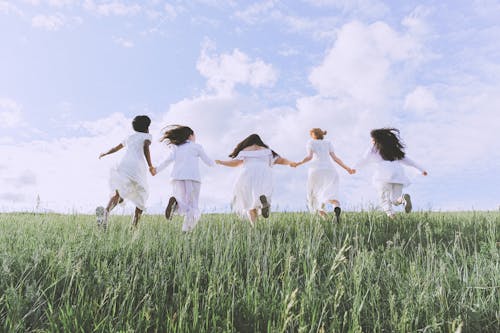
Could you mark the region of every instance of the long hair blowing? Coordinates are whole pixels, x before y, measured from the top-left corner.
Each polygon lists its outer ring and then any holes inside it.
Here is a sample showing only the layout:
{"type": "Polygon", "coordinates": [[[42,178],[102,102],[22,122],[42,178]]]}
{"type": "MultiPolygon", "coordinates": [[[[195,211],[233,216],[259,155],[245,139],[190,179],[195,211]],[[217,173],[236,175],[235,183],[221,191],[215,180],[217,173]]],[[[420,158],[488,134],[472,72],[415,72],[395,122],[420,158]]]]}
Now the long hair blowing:
{"type": "MultiPolygon", "coordinates": [[[[265,148],[269,148],[262,140],[259,135],[255,134],[251,134],[246,138],[239,143],[238,144],[234,149],[232,153],[228,157],[235,158],[239,153],[239,152],[246,148],[250,146],[255,145],[265,148]]],[[[271,149],[274,158],[275,157],[279,156],[277,153],[272,150],[271,149]]]]}
{"type": "Polygon", "coordinates": [[[404,146],[399,136],[399,130],[394,128],[383,128],[381,129],[376,129],[372,130],[370,134],[374,141],[374,146],[380,154],[383,159],[389,161],[400,160],[405,157],[404,146]]]}
{"type": "Polygon", "coordinates": [[[177,125],[171,125],[166,127],[165,127],[163,135],[160,141],[167,141],[167,144],[181,145],[185,143],[188,139],[194,132],[191,128],[187,126],[177,125]]]}

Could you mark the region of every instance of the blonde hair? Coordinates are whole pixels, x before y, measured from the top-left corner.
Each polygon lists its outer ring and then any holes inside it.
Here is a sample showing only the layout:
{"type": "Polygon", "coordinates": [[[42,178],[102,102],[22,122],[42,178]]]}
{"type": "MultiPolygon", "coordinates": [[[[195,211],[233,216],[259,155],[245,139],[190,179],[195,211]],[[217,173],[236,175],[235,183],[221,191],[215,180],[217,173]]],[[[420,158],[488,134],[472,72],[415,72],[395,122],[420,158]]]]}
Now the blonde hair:
{"type": "Polygon", "coordinates": [[[313,134],[316,139],[322,140],[327,133],[327,131],[325,131],[319,128],[314,128],[310,130],[310,134],[313,134]]]}

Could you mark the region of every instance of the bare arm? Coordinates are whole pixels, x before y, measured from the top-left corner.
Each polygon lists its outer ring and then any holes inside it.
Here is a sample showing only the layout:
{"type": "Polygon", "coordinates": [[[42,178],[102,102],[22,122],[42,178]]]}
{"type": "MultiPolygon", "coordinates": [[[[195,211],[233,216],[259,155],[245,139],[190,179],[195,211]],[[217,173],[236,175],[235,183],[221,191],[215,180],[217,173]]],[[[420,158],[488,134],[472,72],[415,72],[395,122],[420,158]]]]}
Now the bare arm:
{"type": "Polygon", "coordinates": [[[112,148],[107,152],[105,153],[101,153],[99,157],[100,160],[104,156],[112,154],[120,150],[124,147],[122,143],[120,143],[120,144],[112,148]]]}
{"type": "Polygon", "coordinates": [[[275,159],[274,164],[287,165],[291,166],[293,162],[292,162],[285,158],[279,157],[275,159]]]}
{"type": "Polygon", "coordinates": [[[333,160],[339,165],[346,170],[349,174],[354,174],[353,169],[350,168],[344,164],[342,160],[338,157],[336,156],[334,152],[330,152],[330,155],[333,160]]]}
{"type": "Polygon", "coordinates": [[[215,160],[215,163],[219,165],[223,165],[229,167],[237,167],[243,164],[243,161],[241,160],[231,160],[229,161],[215,160]]]}
{"type": "Polygon", "coordinates": [[[146,159],[149,169],[150,173],[154,176],[156,173],[156,171],[152,164],[151,160],[150,149],[151,141],[149,140],[145,140],[144,143],[143,149],[144,155],[146,159]]]}
{"type": "Polygon", "coordinates": [[[308,162],[311,160],[312,160],[313,156],[312,152],[310,152],[309,155],[306,156],[302,161],[295,163],[291,163],[290,166],[295,167],[299,166],[308,162]]]}

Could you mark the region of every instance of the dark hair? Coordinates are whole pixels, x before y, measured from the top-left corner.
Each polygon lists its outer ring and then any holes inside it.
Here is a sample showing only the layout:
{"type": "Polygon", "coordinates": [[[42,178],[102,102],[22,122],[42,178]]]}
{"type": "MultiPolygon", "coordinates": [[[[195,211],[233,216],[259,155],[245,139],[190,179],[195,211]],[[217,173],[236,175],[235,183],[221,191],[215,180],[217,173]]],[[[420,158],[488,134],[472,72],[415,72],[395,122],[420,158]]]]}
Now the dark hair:
{"type": "Polygon", "coordinates": [[[148,133],[148,130],[151,123],[151,119],[148,116],[144,115],[139,115],[134,118],[132,122],[132,126],[135,131],[139,132],[148,133]]]}
{"type": "Polygon", "coordinates": [[[167,141],[168,144],[181,145],[185,143],[188,140],[189,136],[193,135],[194,131],[190,127],[179,125],[171,125],[164,128],[165,131],[160,141],[167,141]]]}
{"type": "Polygon", "coordinates": [[[326,136],[327,132],[319,128],[314,128],[310,130],[311,135],[312,134],[314,134],[315,138],[319,140],[323,140],[325,134],[326,136]]]}
{"type": "Polygon", "coordinates": [[[404,159],[405,155],[404,149],[405,147],[401,140],[399,136],[399,130],[394,128],[383,128],[381,129],[376,129],[372,130],[370,134],[374,141],[374,146],[384,160],[391,161],[404,159]]]}
{"type": "MultiPolygon", "coordinates": [[[[255,134],[251,134],[237,145],[229,156],[229,157],[234,158],[245,148],[254,145],[270,149],[269,148],[262,140],[259,135],[255,134]]],[[[280,156],[277,153],[272,150],[271,151],[274,157],[280,156]]]]}

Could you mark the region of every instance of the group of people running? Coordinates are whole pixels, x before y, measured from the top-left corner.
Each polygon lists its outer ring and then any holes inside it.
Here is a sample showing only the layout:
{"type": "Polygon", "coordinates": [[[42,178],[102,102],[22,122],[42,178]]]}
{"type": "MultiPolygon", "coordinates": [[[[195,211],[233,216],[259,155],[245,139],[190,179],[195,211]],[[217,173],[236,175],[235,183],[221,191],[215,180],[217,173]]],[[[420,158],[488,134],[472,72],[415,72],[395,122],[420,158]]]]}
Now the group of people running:
{"type": "Polygon", "coordinates": [[[167,158],[155,168],[152,162],[149,148],[153,139],[148,130],[152,120],[146,115],[135,116],[132,122],[134,133],[130,135],[119,144],[105,153],[100,154],[100,158],[126,148],[126,152],[120,163],[110,171],[110,186],[112,194],[107,207],[98,207],[96,211],[98,224],[106,228],[110,211],[126,199],[136,205],[132,225],[136,227],[145,208],[148,195],[147,170],[154,176],[172,164],[171,178],[172,192],[165,211],[166,218],[170,220],[175,213],[185,216],[182,228],[185,232],[193,230],[201,216],[198,206],[201,183],[199,167],[199,158],[208,166],[222,165],[229,167],[241,167],[241,172],[234,186],[232,210],[248,219],[253,226],[260,215],[265,218],[269,217],[273,189],[272,168],[274,164],[287,165],[294,168],[306,163],[310,164],[307,183],[307,202],[310,213],[318,213],[322,218],[327,218],[326,205],[331,204],[334,208],[334,220],[339,223],[341,210],[338,198],[339,178],[333,161],[350,174],[355,174],[358,169],[370,164],[376,166],[373,179],[379,194],[381,207],[390,218],[394,218],[394,206],[403,205],[407,214],[412,210],[411,196],[402,190],[410,183],[401,165],[411,166],[417,169],[425,176],[428,172],[407,157],[397,129],[391,128],[376,129],[371,131],[372,146],[353,168],[348,167],[335,153],[332,142],[324,139],[327,132],[319,128],[310,129],[311,140],[307,142],[306,151],[307,155],[299,162],[293,162],[281,156],[267,146],[257,134],[251,134],[238,144],[229,155],[230,160],[212,160],[205,152],[202,146],[196,142],[196,135],[189,126],[173,125],[166,127],[160,141],[168,144],[171,148],[167,158]]]}

